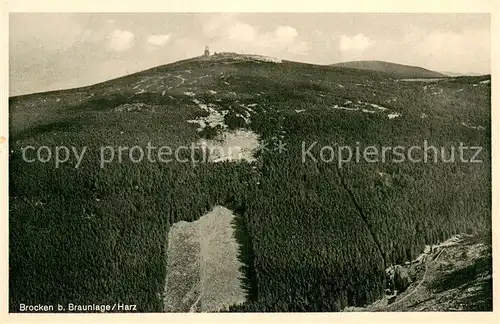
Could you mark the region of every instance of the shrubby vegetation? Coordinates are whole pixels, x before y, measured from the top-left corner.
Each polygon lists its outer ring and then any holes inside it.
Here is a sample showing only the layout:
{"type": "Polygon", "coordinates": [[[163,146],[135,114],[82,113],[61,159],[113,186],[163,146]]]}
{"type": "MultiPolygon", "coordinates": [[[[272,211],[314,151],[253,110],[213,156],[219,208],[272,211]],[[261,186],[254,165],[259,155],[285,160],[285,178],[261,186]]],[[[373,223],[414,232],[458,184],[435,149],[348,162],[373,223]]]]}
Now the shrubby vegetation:
{"type": "Polygon", "coordinates": [[[10,311],[17,311],[19,303],[136,303],[140,311],[161,312],[165,276],[167,235],[170,225],[180,220],[194,221],[215,205],[225,205],[239,212],[240,238],[244,243],[247,283],[252,296],[246,304],[233,307],[231,311],[337,311],[348,305],[363,305],[381,297],[385,287],[385,267],[417,257],[425,245],[443,240],[456,233],[489,231],[491,227],[490,86],[474,86],[481,78],[469,83],[441,81],[424,91],[425,83],[397,82],[385,74],[288,62],[282,64],[256,63],[213,64],[188,60],[86,88],[11,98],[10,215],[10,311]],[[193,71],[183,77],[192,79],[208,73],[216,76],[195,86],[199,93],[214,89],[220,94],[233,92],[237,95],[216,102],[217,96],[202,96],[203,102],[216,104],[230,110],[225,122],[233,129],[245,126],[260,134],[272,150],[258,152],[257,169],[247,163],[223,163],[211,164],[131,162],[111,163],[101,170],[98,160],[99,146],[168,146],[188,145],[203,136],[215,136],[213,128],[200,135],[188,121],[204,113],[181,92],[193,89],[183,85],[171,91],[172,98],[152,93],[134,94],[131,84],[145,76],[182,73],[187,69],[193,71]],[[457,163],[347,163],[340,169],[337,164],[301,160],[302,142],[324,145],[356,145],[402,146],[422,145],[424,139],[438,147],[461,143],[483,147],[481,164],[457,163]],[[89,147],[80,169],[69,163],[56,169],[50,164],[22,162],[21,148],[29,145],[89,147]],[[371,102],[401,113],[401,118],[389,119],[383,111],[375,114],[330,109],[335,104],[341,105],[345,100],[371,102]],[[241,103],[258,103],[248,126],[235,113],[241,103]],[[117,113],[114,108],[130,102],[142,102],[156,109],[117,113]],[[279,153],[272,148],[279,136],[283,136],[287,151],[279,153]],[[463,127],[462,121],[486,127],[483,131],[463,127]]]}

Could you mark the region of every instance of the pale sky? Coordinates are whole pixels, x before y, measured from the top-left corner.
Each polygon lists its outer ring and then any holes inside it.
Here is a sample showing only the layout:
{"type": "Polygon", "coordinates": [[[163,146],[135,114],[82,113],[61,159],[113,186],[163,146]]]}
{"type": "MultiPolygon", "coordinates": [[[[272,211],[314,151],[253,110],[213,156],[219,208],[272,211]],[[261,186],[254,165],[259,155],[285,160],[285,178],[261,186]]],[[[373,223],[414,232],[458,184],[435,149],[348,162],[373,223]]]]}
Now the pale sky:
{"type": "Polygon", "coordinates": [[[10,95],[15,95],[89,85],[149,68],[202,54],[205,46],[209,45],[212,52],[228,51],[267,55],[289,60],[320,64],[327,64],[355,60],[380,60],[418,66],[437,71],[490,74],[490,14],[406,14],[320,13],[316,14],[272,13],[259,14],[253,13],[238,14],[182,13],[80,13],[76,14],[66,13],[51,14],[45,13],[10,13],[10,95]]]}

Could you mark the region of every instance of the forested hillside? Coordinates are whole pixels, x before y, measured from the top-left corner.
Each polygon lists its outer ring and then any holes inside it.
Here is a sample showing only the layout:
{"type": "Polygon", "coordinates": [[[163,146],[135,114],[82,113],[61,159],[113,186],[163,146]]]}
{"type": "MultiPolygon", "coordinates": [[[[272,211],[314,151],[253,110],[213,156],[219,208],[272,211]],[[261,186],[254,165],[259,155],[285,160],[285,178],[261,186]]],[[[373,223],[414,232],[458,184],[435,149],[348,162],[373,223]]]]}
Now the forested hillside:
{"type": "Polygon", "coordinates": [[[135,303],[140,311],[161,313],[167,258],[167,236],[170,226],[177,221],[194,221],[218,204],[238,212],[247,245],[245,259],[251,296],[245,304],[233,307],[231,311],[339,311],[348,306],[362,306],[381,298],[386,287],[385,268],[415,258],[427,244],[443,241],[455,234],[491,231],[490,85],[485,77],[453,78],[432,83],[402,82],[380,72],[288,62],[279,63],[228,57],[221,60],[201,58],[178,62],[88,87],[10,98],[9,266],[10,311],[18,311],[19,303],[135,303]],[[258,133],[261,147],[255,154],[256,161],[205,163],[132,161],[128,158],[101,166],[98,155],[102,146],[181,146],[216,137],[223,129],[210,122],[206,109],[219,114],[230,131],[242,128],[258,133]],[[362,146],[422,146],[424,141],[449,153],[451,146],[482,147],[481,163],[451,162],[424,162],[398,161],[389,152],[386,161],[326,162],[319,159],[321,147],[362,146]],[[64,146],[87,151],[79,166],[73,157],[56,168],[53,162],[23,162],[23,147],[64,146]],[[195,124],[187,121],[205,117],[207,126],[200,132],[195,124]],[[310,157],[303,158],[303,148],[314,144],[310,157]]]}

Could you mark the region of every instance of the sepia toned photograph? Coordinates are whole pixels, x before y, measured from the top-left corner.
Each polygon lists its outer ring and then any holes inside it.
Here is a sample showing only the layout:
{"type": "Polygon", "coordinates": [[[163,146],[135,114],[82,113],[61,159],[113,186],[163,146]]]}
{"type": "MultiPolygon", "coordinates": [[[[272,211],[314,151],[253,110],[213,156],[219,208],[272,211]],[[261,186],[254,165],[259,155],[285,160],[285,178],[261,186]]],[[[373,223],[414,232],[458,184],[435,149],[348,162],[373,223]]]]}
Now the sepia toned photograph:
{"type": "Polygon", "coordinates": [[[203,13],[97,13],[13,13],[8,14],[8,136],[4,153],[8,166],[8,313],[112,313],[493,312],[492,217],[491,18],[487,13],[203,13]]]}

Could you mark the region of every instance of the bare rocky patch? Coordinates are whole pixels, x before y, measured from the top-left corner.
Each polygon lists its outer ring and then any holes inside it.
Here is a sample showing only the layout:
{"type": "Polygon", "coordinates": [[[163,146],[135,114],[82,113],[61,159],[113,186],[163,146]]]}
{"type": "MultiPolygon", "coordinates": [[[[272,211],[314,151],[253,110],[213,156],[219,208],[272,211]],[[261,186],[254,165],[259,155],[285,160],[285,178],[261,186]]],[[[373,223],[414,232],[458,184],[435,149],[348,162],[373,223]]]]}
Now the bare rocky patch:
{"type": "Polygon", "coordinates": [[[364,307],[347,307],[344,311],[350,312],[355,311],[368,311],[372,312],[383,311],[487,311],[491,311],[492,304],[491,295],[492,284],[491,249],[487,237],[459,234],[439,244],[425,246],[424,252],[414,260],[403,265],[396,265],[386,269],[386,274],[397,282],[404,283],[402,291],[396,291],[371,304],[364,307]]]}
{"type": "Polygon", "coordinates": [[[254,151],[259,147],[259,136],[255,133],[251,131],[241,129],[229,132],[224,132],[213,140],[201,140],[198,144],[207,152],[208,162],[239,161],[253,162],[257,160],[253,155],[254,151]]]}
{"type": "MultiPolygon", "coordinates": [[[[193,102],[199,106],[199,108],[208,113],[209,115],[186,121],[189,123],[200,125],[196,130],[200,133],[207,129],[214,129],[223,130],[211,139],[202,138],[197,142],[197,146],[204,150],[208,158],[208,162],[241,161],[253,162],[256,160],[253,156],[254,151],[259,147],[259,135],[246,129],[228,130],[228,126],[225,123],[224,118],[228,112],[227,110],[222,110],[217,105],[210,103],[206,104],[197,99],[192,99],[193,102]]],[[[239,105],[244,108],[243,114],[236,113],[236,116],[243,119],[246,125],[251,123],[251,114],[255,113],[254,109],[258,104],[252,104],[244,105],[239,105]]]]}

